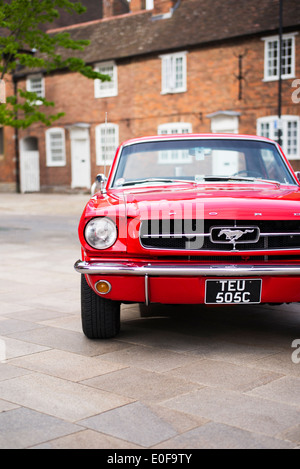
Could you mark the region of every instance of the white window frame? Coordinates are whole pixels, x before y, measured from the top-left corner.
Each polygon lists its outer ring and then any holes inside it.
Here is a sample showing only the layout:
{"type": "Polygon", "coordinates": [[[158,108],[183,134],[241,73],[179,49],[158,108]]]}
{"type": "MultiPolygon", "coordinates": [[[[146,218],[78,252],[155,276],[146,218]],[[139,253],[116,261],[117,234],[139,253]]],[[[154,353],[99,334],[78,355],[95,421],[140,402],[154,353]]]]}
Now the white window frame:
{"type": "MultiPolygon", "coordinates": [[[[158,159],[159,164],[187,164],[191,162],[191,157],[187,157],[185,150],[168,150],[166,151],[160,151],[159,154],[159,161],[158,159]]],[[[170,123],[162,124],[158,126],[158,134],[160,135],[165,134],[170,135],[176,135],[184,133],[192,133],[192,124],[183,122],[177,122],[175,123],[170,123]]]]}
{"type": "Polygon", "coordinates": [[[99,79],[94,79],[94,94],[95,98],[112,97],[118,95],[118,77],[117,66],[115,61],[105,61],[107,62],[102,62],[95,65],[95,71],[96,71],[105,75],[111,75],[111,81],[102,81],[99,79]],[[107,69],[112,68],[111,73],[107,73],[107,69]]]}
{"type": "Polygon", "coordinates": [[[150,10],[154,9],[154,0],[146,0],[145,3],[145,8],[146,10],[150,10]]]}
{"type": "Polygon", "coordinates": [[[107,165],[111,165],[113,161],[117,147],[119,146],[119,128],[118,124],[110,123],[104,123],[99,125],[95,127],[96,153],[96,164],[99,166],[107,165]],[[111,156],[106,159],[105,156],[105,149],[102,148],[107,144],[108,147],[110,143],[109,140],[109,131],[113,129],[115,142],[113,146],[116,148],[110,152],[111,156]],[[107,132],[106,137],[108,142],[105,142],[105,132],[107,132]],[[102,138],[102,131],[104,135],[102,138]]]}
{"type": "Polygon", "coordinates": [[[46,162],[48,167],[58,167],[65,166],[66,164],[66,158],[65,137],[65,132],[64,128],[54,127],[56,128],[51,128],[46,131],[46,162]],[[61,160],[57,161],[53,159],[51,144],[52,136],[53,134],[57,134],[59,133],[61,137],[61,146],[62,150],[61,154],[62,156],[61,160]]]}
{"type": "Polygon", "coordinates": [[[170,54],[165,54],[160,56],[161,62],[161,94],[178,93],[187,92],[187,54],[186,50],[181,52],[170,54]],[[181,58],[182,62],[182,85],[180,86],[176,84],[176,60],[181,58]]]}
{"type": "MultiPolygon", "coordinates": [[[[273,36],[262,38],[264,42],[264,77],[263,81],[275,81],[279,79],[279,56],[280,52],[279,47],[279,40],[280,40],[278,35],[273,36]],[[269,48],[271,42],[276,42],[277,46],[277,60],[276,73],[269,74],[269,48]]],[[[296,49],[296,45],[295,36],[299,33],[295,32],[290,34],[284,34],[282,37],[282,41],[286,40],[291,39],[292,43],[291,66],[291,72],[287,74],[282,73],[282,79],[288,79],[295,78],[295,65],[296,49]]],[[[283,55],[282,60],[284,61],[285,57],[283,55]]]]}
{"type": "Polygon", "coordinates": [[[159,135],[164,134],[175,134],[188,133],[192,133],[192,125],[191,123],[181,122],[171,122],[173,123],[168,123],[162,124],[158,126],[158,133],[159,135]]]}
{"type": "MultiPolygon", "coordinates": [[[[293,115],[281,115],[282,144],[282,148],[284,153],[289,160],[296,160],[300,159],[300,117],[293,115]],[[288,144],[289,136],[289,123],[296,123],[297,133],[295,146],[294,143],[291,148],[288,144]],[[296,151],[291,153],[292,147],[296,147],[296,151]]],[[[278,116],[268,116],[257,119],[257,135],[264,136],[273,140],[277,141],[278,123],[278,116]],[[268,125],[268,131],[263,131],[262,126],[265,126],[268,125]]]]}
{"type": "MultiPolygon", "coordinates": [[[[28,75],[26,81],[26,90],[30,92],[34,92],[36,93],[38,97],[44,98],[45,96],[45,82],[44,78],[42,74],[31,74],[33,75],[28,75]],[[32,86],[32,80],[35,79],[39,79],[40,81],[40,90],[38,93],[32,86]]],[[[36,101],[36,104],[41,104],[41,101],[36,101]]]]}

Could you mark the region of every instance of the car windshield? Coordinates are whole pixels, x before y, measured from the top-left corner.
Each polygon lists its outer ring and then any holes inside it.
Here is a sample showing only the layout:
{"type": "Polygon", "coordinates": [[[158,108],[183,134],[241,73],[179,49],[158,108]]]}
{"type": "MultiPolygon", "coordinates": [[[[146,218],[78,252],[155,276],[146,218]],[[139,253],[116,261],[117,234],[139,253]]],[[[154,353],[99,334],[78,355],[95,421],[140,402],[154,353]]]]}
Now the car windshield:
{"type": "Polygon", "coordinates": [[[285,184],[296,184],[284,160],[274,144],[258,140],[238,139],[198,139],[188,138],[182,139],[178,138],[144,142],[131,144],[123,147],[112,182],[112,187],[119,187],[133,185],[142,185],[171,184],[179,181],[187,184],[208,181],[244,182],[248,183],[259,182],[265,182],[285,184]]]}

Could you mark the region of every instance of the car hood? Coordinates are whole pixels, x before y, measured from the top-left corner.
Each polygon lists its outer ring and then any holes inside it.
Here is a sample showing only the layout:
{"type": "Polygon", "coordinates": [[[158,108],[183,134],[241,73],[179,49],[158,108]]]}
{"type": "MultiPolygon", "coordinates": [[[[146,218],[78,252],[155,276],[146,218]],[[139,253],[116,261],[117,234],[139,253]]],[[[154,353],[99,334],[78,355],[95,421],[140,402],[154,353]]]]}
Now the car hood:
{"type": "Polygon", "coordinates": [[[300,214],[300,188],[296,186],[284,186],[265,184],[248,185],[216,184],[198,185],[192,189],[177,187],[137,189],[124,192],[127,216],[134,217],[138,216],[142,219],[151,219],[164,218],[170,216],[176,218],[198,218],[202,216],[206,219],[255,219],[259,217],[263,219],[293,219],[300,214]]]}
{"type": "Polygon", "coordinates": [[[85,209],[84,217],[88,218],[98,216],[122,216],[131,218],[152,219],[173,217],[178,219],[183,218],[228,219],[275,219],[290,220],[300,216],[300,187],[261,183],[252,185],[246,184],[202,184],[192,188],[181,185],[174,185],[161,187],[133,188],[113,190],[109,190],[105,196],[99,193],[92,197],[85,209]]]}

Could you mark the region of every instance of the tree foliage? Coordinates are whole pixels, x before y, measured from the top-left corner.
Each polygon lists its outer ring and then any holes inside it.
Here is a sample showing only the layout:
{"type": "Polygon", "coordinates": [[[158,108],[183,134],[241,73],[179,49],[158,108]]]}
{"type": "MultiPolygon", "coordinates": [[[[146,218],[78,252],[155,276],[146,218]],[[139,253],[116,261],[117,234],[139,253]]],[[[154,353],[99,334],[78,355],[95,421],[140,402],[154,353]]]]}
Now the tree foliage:
{"type": "MultiPolygon", "coordinates": [[[[80,2],[74,2],[67,0],[0,0],[0,80],[6,79],[9,74],[12,80],[20,70],[42,70],[44,74],[60,69],[66,69],[79,73],[88,78],[93,79],[109,80],[109,76],[100,74],[82,60],[76,56],[76,51],[82,51],[89,44],[89,40],[73,40],[68,32],[47,33],[47,26],[60,16],[60,11],[64,10],[70,14],[76,13],[81,14],[86,10],[80,2]]],[[[49,115],[49,112],[41,112],[41,104],[47,108],[54,107],[54,103],[48,101],[44,98],[38,97],[36,93],[17,89],[13,96],[8,96],[5,103],[0,104],[0,124],[9,126],[25,128],[38,121],[48,125],[63,115],[63,113],[49,115]]]]}

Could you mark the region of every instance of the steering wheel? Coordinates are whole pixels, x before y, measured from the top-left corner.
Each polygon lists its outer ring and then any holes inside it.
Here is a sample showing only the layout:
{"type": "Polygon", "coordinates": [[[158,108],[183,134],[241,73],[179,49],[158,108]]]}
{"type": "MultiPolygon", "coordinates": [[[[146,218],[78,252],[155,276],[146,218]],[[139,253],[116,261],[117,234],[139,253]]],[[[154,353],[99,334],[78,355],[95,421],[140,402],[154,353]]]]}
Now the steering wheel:
{"type": "Polygon", "coordinates": [[[247,177],[261,177],[261,174],[259,172],[250,170],[242,170],[237,172],[232,175],[233,177],[237,176],[241,176],[243,175],[247,177]]]}

